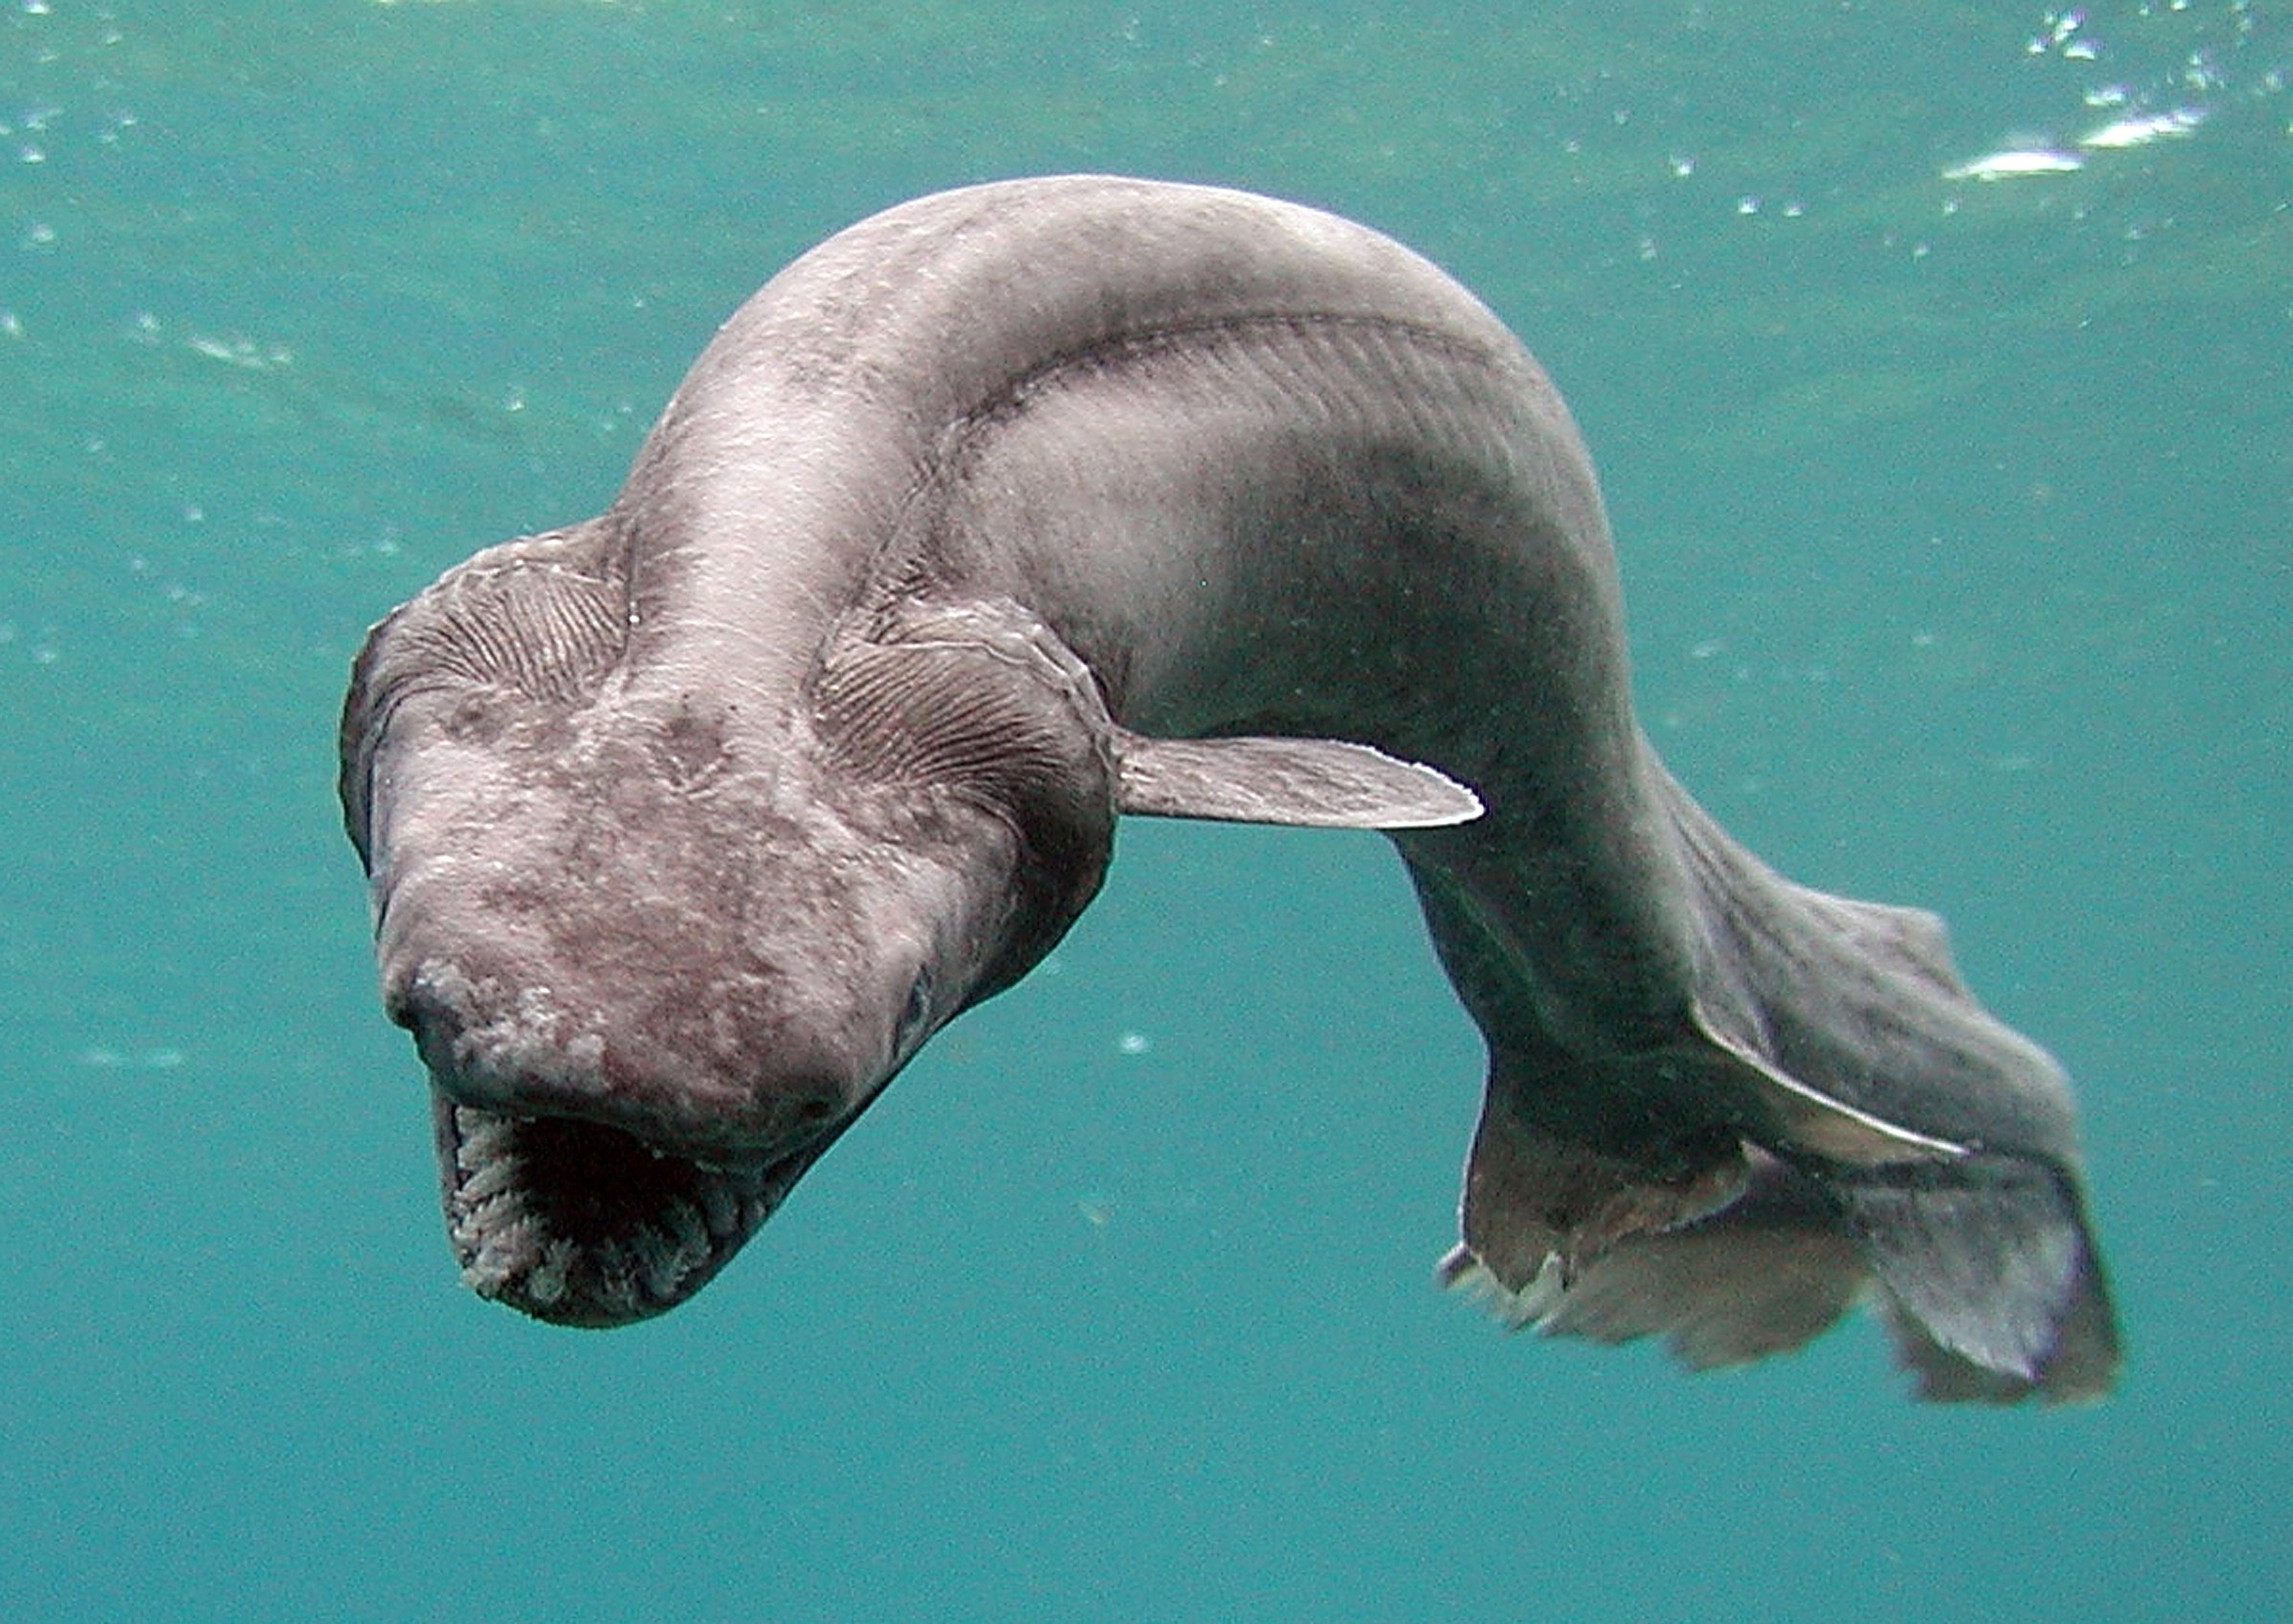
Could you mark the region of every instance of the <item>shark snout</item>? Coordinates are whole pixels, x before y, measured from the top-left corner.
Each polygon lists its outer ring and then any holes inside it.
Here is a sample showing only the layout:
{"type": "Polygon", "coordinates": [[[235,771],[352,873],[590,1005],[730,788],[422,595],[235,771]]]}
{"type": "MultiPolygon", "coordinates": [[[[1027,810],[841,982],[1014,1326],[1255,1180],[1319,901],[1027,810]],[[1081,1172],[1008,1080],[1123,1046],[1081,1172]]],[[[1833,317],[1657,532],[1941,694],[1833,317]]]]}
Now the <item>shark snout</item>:
{"type": "Polygon", "coordinates": [[[385,985],[385,1004],[391,1018],[409,1031],[439,1091],[456,1103],[513,1118],[578,1119],[616,1128],[663,1153],[728,1167],[782,1159],[833,1133],[864,1104],[865,1093],[828,1046],[790,1029],[758,1031],[694,998],[665,998],[644,1006],[584,1003],[546,985],[472,975],[455,965],[433,961],[415,966],[385,985]]]}

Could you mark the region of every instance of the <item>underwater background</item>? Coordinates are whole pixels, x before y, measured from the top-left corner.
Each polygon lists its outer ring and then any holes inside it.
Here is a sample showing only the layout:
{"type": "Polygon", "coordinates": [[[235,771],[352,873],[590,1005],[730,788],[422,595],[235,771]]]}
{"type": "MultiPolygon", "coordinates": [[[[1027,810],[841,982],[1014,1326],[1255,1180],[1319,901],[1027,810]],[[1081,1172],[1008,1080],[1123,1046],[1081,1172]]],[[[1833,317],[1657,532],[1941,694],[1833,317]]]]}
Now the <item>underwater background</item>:
{"type": "Polygon", "coordinates": [[[1564,3],[609,4],[597,0],[4,1],[0,61],[0,1616],[12,1620],[2276,1620],[2293,1615],[2293,1402],[2288,1384],[2293,796],[2293,5],[2225,0],[2019,4],[1564,3]],[[1689,1378],[1659,1351],[1515,1338],[1432,1287],[1479,1090],[1479,1045],[1433,964],[1398,861],[1374,836],[1126,824],[1110,886],[1049,965],[940,1037],[701,1297],[659,1321],[602,1335],[531,1324],[461,1289],[442,1232],[420,1066],[377,1005],[362,888],[332,795],[335,710],[366,624],[477,546],[595,513],[714,325],[777,267],[831,230],[912,194],[984,178],[1080,168],[1221,182],[1323,205],[1396,234],[1456,273],[1519,330],[1570,399],[1601,468],[1619,540],[1643,721],[1675,772],[1735,835],[1799,880],[1942,911],[1977,992],[2064,1059],[2079,1088],[2094,1206],[2131,1348],[2121,1392],[2091,1409],[1918,1408],[1868,1319],[1754,1369],[1689,1378]]]}

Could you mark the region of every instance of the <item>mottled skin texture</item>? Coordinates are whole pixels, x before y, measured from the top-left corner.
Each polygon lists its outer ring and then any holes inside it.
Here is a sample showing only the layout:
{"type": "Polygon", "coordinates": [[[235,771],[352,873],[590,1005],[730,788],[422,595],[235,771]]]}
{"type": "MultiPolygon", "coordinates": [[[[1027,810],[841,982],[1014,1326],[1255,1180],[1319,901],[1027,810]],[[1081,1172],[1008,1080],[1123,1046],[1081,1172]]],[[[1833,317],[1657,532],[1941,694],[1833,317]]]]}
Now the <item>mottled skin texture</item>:
{"type": "Polygon", "coordinates": [[[938,1025],[1025,974],[1097,891],[1121,812],[1388,828],[1406,860],[1438,950],[1492,1057],[1448,1279],[1485,1289],[1514,1321],[1611,1339],[1662,1332],[1691,1364],[1730,1363],[1800,1343],[1868,1291],[1927,1395],[2086,1397],[2107,1386],[2118,1356],[2099,1262],[2084,1221],[2070,1096],[2051,1060],[1979,1008],[1955,976],[1935,919],[1794,887],[1730,841],[1666,774],[1633,721],[1615,569],[1593,472],[1563,405],[1531,358],[1488,311],[1430,264],[1360,226],[1242,193],[1070,176],[942,193],[865,221],[801,258],[735,314],[693,368],[607,513],[479,554],[381,624],[361,658],[344,723],[344,802],[372,877],[385,998],[431,1071],[450,1228],[472,1285],[544,1319],[611,1325],[661,1311],[698,1289],[938,1025]]]}

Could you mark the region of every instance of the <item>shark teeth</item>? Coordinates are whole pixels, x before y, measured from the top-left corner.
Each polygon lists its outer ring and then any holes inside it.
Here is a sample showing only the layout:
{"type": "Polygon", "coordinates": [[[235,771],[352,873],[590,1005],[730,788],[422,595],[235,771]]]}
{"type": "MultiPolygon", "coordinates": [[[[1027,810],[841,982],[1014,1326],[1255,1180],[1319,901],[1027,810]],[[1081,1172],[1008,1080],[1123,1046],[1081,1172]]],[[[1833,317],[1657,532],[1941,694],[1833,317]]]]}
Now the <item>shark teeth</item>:
{"type": "Polygon", "coordinates": [[[437,1103],[446,1223],[465,1283],[478,1294],[548,1321],[585,1326],[614,1326],[660,1313],[695,1292],[766,1219],[790,1181],[780,1164],[717,1168],[660,1152],[614,1129],[584,1122],[508,1116],[442,1098],[437,1103]]]}

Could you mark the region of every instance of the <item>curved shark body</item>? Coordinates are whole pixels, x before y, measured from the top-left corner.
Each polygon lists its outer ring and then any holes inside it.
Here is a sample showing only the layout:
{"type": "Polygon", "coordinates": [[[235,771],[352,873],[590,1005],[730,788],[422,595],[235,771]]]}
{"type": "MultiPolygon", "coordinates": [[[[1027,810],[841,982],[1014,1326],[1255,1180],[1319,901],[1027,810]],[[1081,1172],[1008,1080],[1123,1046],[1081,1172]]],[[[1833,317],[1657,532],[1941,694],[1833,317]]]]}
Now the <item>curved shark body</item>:
{"type": "Polygon", "coordinates": [[[1491,1066],[1446,1279],[1485,1289],[1512,1321],[1608,1339],[1665,1333],[1692,1365],[1738,1362],[1805,1340],[1868,1290],[1927,1396],[2081,1398],[2109,1385],[2118,1352],[2060,1070],[1969,997],[1932,916],[1822,895],[1778,878],[1721,832],[1667,774],[1632,719],[1615,564],[1590,458],[1545,375],[1493,314],[1430,264],[1371,230],[1311,210],[1226,190],[1078,175],[969,188],[895,207],[807,253],[741,307],[694,364],[604,515],[480,553],[381,623],[359,659],[344,722],[342,797],[371,882],[385,1001],[430,1070],[450,1232],[471,1286],[545,1320],[606,1326],[661,1312],[700,1289],[934,1030],[1025,974],[1096,893],[1121,812],[1387,828],[1407,862],[1440,957],[1487,1041],[1491,1066]]]}

